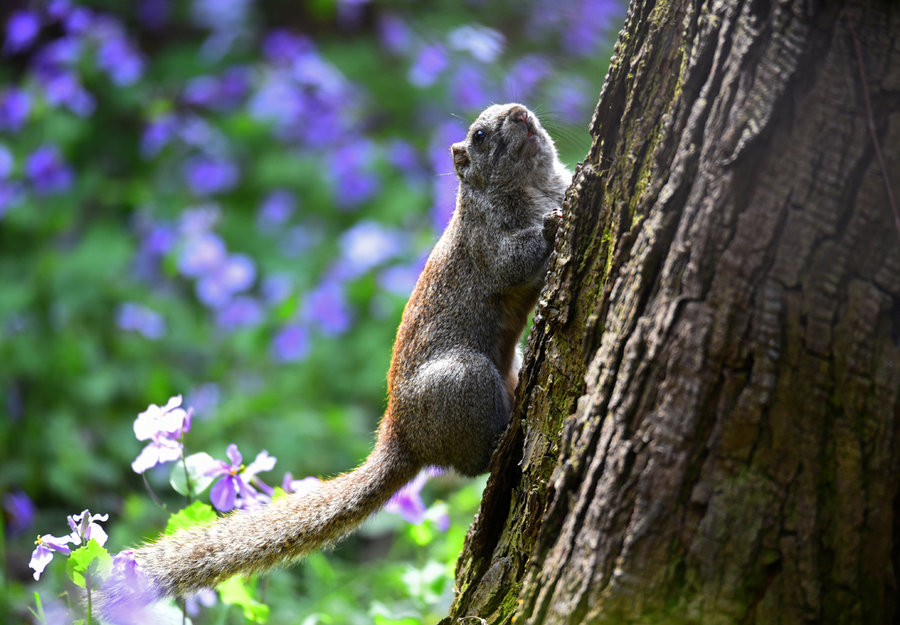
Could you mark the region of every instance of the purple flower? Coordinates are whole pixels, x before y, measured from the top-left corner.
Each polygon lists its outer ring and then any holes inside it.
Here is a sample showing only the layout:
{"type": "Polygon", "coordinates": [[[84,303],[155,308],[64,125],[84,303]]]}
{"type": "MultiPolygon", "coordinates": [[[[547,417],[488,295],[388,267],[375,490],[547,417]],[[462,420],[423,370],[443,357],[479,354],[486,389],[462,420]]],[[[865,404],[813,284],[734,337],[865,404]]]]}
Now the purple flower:
{"type": "Polygon", "coordinates": [[[226,253],[224,243],[215,233],[203,232],[194,236],[190,236],[186,241],[177,263],[180,272],[184,275],[190,277],[197,277],[207,274],[221,265],[225,261],[226,253]]]}
{"type": "Polygon", "coordinates": [[[413,42],[412,32],[409,27],[400,17],[390,14],[382,16],[378,23],[378,34],[382,47],[390,53],[397,55],[405,54],[409,52],[413,42]]]}
{"type": "Polygon", "coordinates": [[[40,17],[36,12],[27,10],[20,10],[12,13],[7,23],[6,34],[6,42],[4,46],[4,51],[8,54],[14,54],[30,47],[37,37],[41,28],[40,17]]]}
{"type": "Polygon", "coordinates": [[[193,389],[189,394],[187,403],[192,407],[194,415],[203,418],[209,417],[218,406],[221,400],[221,392],[219,386],[211,382],[201,384],[193,389]]]}
{"type": "Polygon", "coordinates": [[[185,600],[185,610],[190,616],[195,617],[199,614],[201,606],[209,608],[215,605],[217,601],[217,593],[212,589],[208,588],[204,588],[184,598],[185,600]]]}
{"type": "Polygon", "coordinates": [[[408,522],[412,524],[420,524],[426,519],[426,507],[421,497],[421,490],[430,478],[441,474],[440,470],[429,468],[422,471],[410,482],[393,495],[384,508],[387,512],[399,514],[408,522]]]}
{"type": "Polygon", "coordinates": [[[404,265],[397,265],[386,268],[379,276],[378,283],[383,289],[399,295],[408,296],[412,291],[420,274],[421,274],[428,256],[424,256],[412,263],[404,265]]]}
{"type": "Polygon", "coordinates": [[[144,26],[150,30],[159,30],[164,26],[169,17],[171,9],[170,0],[140,0],[140,4],[138,10],[138,16],[144,26]]]}
{"type": "Polygon", "coordinates": [[[581,56],[591,56],[601,45],[605,45],[606,40],[604,34],[611,24],[613,16],[618,16],[622,10],[615,0],[582,0],[581,6],[577,8],[578,14],[578,19],[569,20],[567,31],[563,39],[563,46],[569,53],[581,56]]]}
{"type": "Polygon", "coordinates": [[[263,200],[258,210],[257,216],[257,220],[261,226],[280,227],[288,221],[296,210],[296,197],[290,192],[283,189],[279,189],[268,194],[263,200]]]}
{"type": "Polygon", "coordinates": [[[216,318],[218,325],[227,330],[232,330],[242,327],[246,327],[258,325],[264,318],[263,310],[258,301],[253,298],[246,296],[240,296],[234,298],[218,311],[216,318]]]}
{"type": "Polygon", "coordinates": [[[368,200],[377,193],[379,186],[378,179],[370,172],[370,166],[375,156],[372,144],[365,140],[359,140],[338,148],[331,157],[331,169],[332,181],[338,205],[344,208],[352,208],[368,200]]]}
{"type": "Polygon", "coordinates": [[[282,328],[280,332],[275,336],[272,346],[272,356],[273,360],[280,363],[289,362],[294,362],[302,360],[309,353],[309,343],[308,332],[303,326],[296,324],[289,324],[282,328]]]}
{"type": "Polygon", "coordinates": [[[320,479],[314,476],[309,476],[298,480],[294,480],[290,472],[287,472],[284,477],[281,485],[283,490],[287,493],[305,493],[314,490],[321,481],[320,479]]]}
{"type": "Polygon", "coordinates": [[[18,205],[24,197],[24,190],[21,183],[15,182],[0,181],[0,219],[12,207],[18,205]]]}
{"type": "Polygon", "coordinates": [[[28,566],[34,570],[34,579],[39,580],[42,573],[52,559],[54,552],[58,552],[68,556],[72,551],[67,545],[73,541],[71,535],[60,537],[47,534],[39,536],[35,542],[37,546],[33,552],[28,566]]]}
{"type": "Polygon", "coordinates": [[[195,156],[188,159],[184,166],[184,174],[187,184],[195,194],[203,196],[227,191],[236,186],[239,178],[239,169],[233,162],[220,158],[211,158],[203,156],[195,156]]]}
{"type": "Polygon", "coordinates": [[[264,300],[269,305],[278,305],[285,301],[290,295],[293,289],[293,281],[287,274],[274,274],[265,278],[262,282],[261,288],[264,300]]]}
{"type": "Polygon", "coordinates": [[[67,522],[71,530],[70,536],[73,543],[79,545],[94,540],[101,546],[105,545],[108,536],[101,526],[95,522],[100,521],[106,522],[108,519],[108,514],[103,514],[91,515],[89,510],[85,509],[82,513],[75,515],[71,515],[67,517],[67,522]]]}
{"type": "Polygon", "coordinates": [[[362,274],[379,264],[401,253],[406,247],[406,239],[399,232],[388,229],[373,221],[366,220],[359,223],[343,233],[340,239],[342,277],[353,278],[362,274]]]}
{"type": "Polygon", "coordinates": [[[265,39],[263,43],[263,52],[269,62],[278,65],[290,65],[299,56],[313,51],[314,47],[312,43],[307,37],[295,34],[283,29],[275,29],[265,39]]]}
{"type": "Polygon", "coordinates": [[[448,62],[445,49],[439,44],[434,44],[423,47],[409,71],[408,79],[410,83],[418,87],[426,87],[432,85],[447,66],[448,62]]]}
{"type": "Polygon", "coordinates": [[[53,145],[44,145],[39,148],[27,158],[25,165],[25,174],[32,184],[36,193],[43,195],[65,191],[71,186],[73,179],[72,171],[61,158],[58,148],[53,145]]]}
{"type": "Polygon", "coordinates": [[[14,132],[18,132],[27,120],[31,109],[31,99],[27,92],[10,86],[0,97],[0,130],[14,132]]]}
{"type": "Polygon", "coordinates": [[[308,293],[304,302],[304,318],[317,324],[322,331],[330,335],[341,334],[349,328],[351,321],[350,311],[344,294],[342,285],[338,282],[331,280],[327,280],[308,293]]]}
{"type": "Polygon", "coordinates": [[[255,487],[271,493],[272,489],[266,485],[257,477],[257,473],[270,470],[274,467],[276,459],[270,456],[265,450],[260,452],[252,463],[245,467],[242,463],[242,457],[236,445],[232,443],[227,447],[226,454],[230,461],[230,465],[222,461],[214,461],[214,465],[204,472],[205,476],[214,478],[221,477],[213,486],[210,492],[210,500],[219,511],[226,512],[238,507],[252,507],[264,502],[267,498],[258,492],[255,487]]]}
{"type": "Polygon", "coordinates": [[[457,50],[467,51],[477,60],[482,63],[494,63],[502,53],[505,42],[503,35],[494,29],[478,25],[466,25],[453,30],[449,35],[448,39],[451,47],[457,50]]]}
{"type": "Polygon", "coordinates": [[[102,40],[97,51],[97,64],[110,78],[116,85],[123,86],[131,85],[139,79],[143,72],[143,60],[130,41],[123,36],[114,37],[102,40]]]}
{"type": "Polygon", "coordinates": [[[467,63],[458,68],[451,78],[450,85],[452,101],[465,109],[480,109],[496,98],[488,92],[483,73],[477,66],[467,63]]]}
{"type": "Polygon", "coordinates": [[[178,129],[178,125],[177,118],[170,114],[166,114],[152,121],[146,125],[142,134],[140,150],[141,154],[144,158],[149,158],[157,155],[165,146],[169,144],[176,133],[178,129]]]}
{"type": "Polygon", "coordinates": [[[183,452],[181,437],[190,430],[193,411],[181,408],[182,396],[178,395],[169,399],[164,408],[151,403],[146,411],[139,414],[134,423],[135,437],[140,441],[151,440],[132,464],[133,471],[140,474],[156,465],[180,459],[183,452]]]}
{"type": "Polygon", "coordinates": [[[540,82],[552,74],[552,67],[546,59],[537,55],[528,55],[515,62],[508,73],[505,83],[506,100],[515,101],[525,101],[531,98],[540,82]]]}
{"type": "Polygon", "coordinates": [[[32,501],[25,492],[19,490],[3,494],[2,504],[3,512],[8,524],[7,530],[10,536],[16,535],[24,531],[33,523],[36,510],[32,501]]]}
{"type": "Polygon", "coordinates": [[[124,330],[137,332],[146,338],[152,340],[156,340],[162,337],[166,331],[166,323],[162,315],[144,306],[135,303],[127,302],[119,306],[116,316],[116,322],[119,327],[124,330]]]}
{"type": "Polygon", "coordinates": [[[588,93],[587,82],[579,77],[569,77],[559,82],[553,89],[553,101],[557,103],[557,111],[562,121],[568,123],[581,123],[590,118],[590,112],[592,105],[592,100],[588,93]]]}
{"type": "Polygon", "coordinates": [[[86,117],[92,114],[96,108],[96,102],[93,96],[83,87],[74,73],[67,71],[56,71],[40,74],[40,81],[45,90],[45,96],[49,104],[54,107],[63,105],[80,117],[86,117]]]}
{"type": "Polygon", "coordinates": [[[196,283],[196,292],[199,299],[208,306],[218,308],[227,304],[233,295],[249,288],[255,279],[256,273],[255,265],[249,257],[237,253],[228,257],[217,267],[205,275],[196,283]]]}
{"type": "Polygon", "coordinates": [[[186,103],[197,106],[210,106],[215,103],[219,95],[219,86],[218,81],[215,77],[209,76],[199,76],[189,80],[186,84],[183,93],[183,98],[186,103]]]}

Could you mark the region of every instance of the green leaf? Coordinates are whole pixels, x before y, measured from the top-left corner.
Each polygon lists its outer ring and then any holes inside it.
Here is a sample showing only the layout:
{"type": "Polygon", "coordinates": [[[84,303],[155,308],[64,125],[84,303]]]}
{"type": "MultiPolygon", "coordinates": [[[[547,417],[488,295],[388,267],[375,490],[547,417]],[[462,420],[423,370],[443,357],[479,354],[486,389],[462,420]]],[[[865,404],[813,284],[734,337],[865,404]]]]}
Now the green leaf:
{"type": "Polygon", "coordinates": [[[252,597],[251,588],[247,580],[240,576],[234,576],[217,587],[222,603],[241,606],[245,619],[255,623],[265,623],[268,619],[270,610],[269,606],[257,601],[252,597]]]}
{"type": "Polygon", "coordinates": [[[205,491],[214,479],[204,474],[214,460],[210,455],[204,452],[198,452],[185,458],[184,463],[178,462],[173,466],[170,476],[170,484],[176,492],[185,496],[193,496],[205,491]],[[190,479],[190,488],[189,490],[186,477],[190,479]],[[187,466],[187,477],[184,471],[187,466]]]}
{"type": "Polygon", "coordinates": [[[66,567],[67,573],[72,582],[83,588],[96,587],[96,582],[103,578],[112,567],[112,557],[96,540],[91,539],[87,544],[76,550],[72,551],[67,561],[66,567]]]}
{"type": "Polygon", "coordinates": [[[46,625],[47,622],[42,605],[42,602],[39,594],[36,590],[34,593],[34,597],[37,610],[35,610],[29,607],[29,611],[33,614],[36,620],[39,625],[46,625]]]}
{"type": "Polygon", "coordinates": [[[208,504],[198,501],[196,501],[171,516],[164,531],[164,535],[170,535],[182,529],[199,526],[206,526],[210,525],[216,521],[218,516],[213,508],[208,504]]]}

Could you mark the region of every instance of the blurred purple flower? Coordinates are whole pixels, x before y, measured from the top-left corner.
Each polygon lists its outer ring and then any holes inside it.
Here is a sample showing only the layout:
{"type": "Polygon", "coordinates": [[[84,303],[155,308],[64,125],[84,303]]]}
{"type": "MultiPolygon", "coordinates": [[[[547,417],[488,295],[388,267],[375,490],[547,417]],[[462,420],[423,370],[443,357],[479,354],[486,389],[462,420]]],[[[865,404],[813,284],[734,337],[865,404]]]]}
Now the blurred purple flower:
{"type": "Polygon", "coordinates": [[[305,328],[297,324],[289,324],[282,328],[273,340],[272,347],[272,357],[275,362],[283,363],[286,362],[296,362],[301,360],[309,353],[309,340],[308,333],[305,328]]]}
{"type": "Polygon", "coordinates": [[[377,27],[379,39],[383,48],[392,54],[399,55],[406,54],[410,51],[413,41],[412,31],[406,23],[398,16],[391,14],[386,14],[379,19],[377,27]]]}
{"type": "Polygon", "coordinates": [[[153,120],[146,125],[142,134],[140,149],[141,155],[145,158],[149,158],[155,156],[165,147],[169,144],[178,129],[178,122],[176,116],[169,114],[165,114],[153,120]]]}
{"type": "Polygon", "coordinates": [[[70,536],[74,544],[85,544],[94,539],[101,547],[108,541],[108,536],[104,529],[96,522],[100,521],[105,522],[108,520],[108,514],[103,514],[91,515],[89,510],[85,509],[82,513],[75,515],[71,515],[67,517],[67,522],[71,530],[70,536]]]}
{"type": "Polygon", "coordinates": [[[41,26],[40,17],[36,12],[28,10],[19,10],[12,13],[7,21],[6,30],[6,40],[4,46],[4,51],[8,54],[14,54],[23,51],[32,45],[36,39],[40,31],[41,26]]]}
{"type": "Polygon", "coordinates": [[[36,514],[36,509],[30,497],[22,490],[4,493],[2,500],[3,516],[7,524],[7,531],[10,536],[15,536],[27,530],[33,522],[36,514]]]}
{"type": "Polygon", "coordinates": [[[287,493],[301,493],[308,492],[314,489],[317,485],[321,483],[320,479],[314,476],[310,476],[300,479],[294,480],[290,472],[287,472],[283,479],[281,487],[287,493]]]}
{"type": "Polygon", "coordinates": [[[38,537],[35,543],[37,546],[33,552],[28,566],[34,570],[34,580],[39,580],[43,571],[52,559],[54,552],[59,552],[65,555],[69,555],[72,551],[67,545],[72,542],[72,536],[68,535],[61,537],[46,534],[38,537]]]}
{"type": "Polygon", "coordinates": [[[141,251],[146,254],[153,256],[161,256],[166,254],[173,248],[176,238],[173,228],[167,224],[153,224],[144,235],[141,241],[141,251]]]}
{"type": "Polygon", "coordinates": [[[539,83],[552,74],[552,68],[549,62],[539,55],[528,55],[516,61],[509,71],[505,80],[505,92],[507,100],[520,102],[530,99],[539,83]]]}
{"type": "Polygon", "coordinates": [[[277,461],[264,450],[259,453],[253,462],[245,467],[242,463],[242,457],[236,445],[232,443],[227,447],[226,454],[232,464],[221,461],[215,461],[212,467],[204,471],[207,477],[217,478],[222,477],[213,486],[210,492],[210,498],[215,508],[225,513],[237,507],[253,507],[264,502],[267,498],[257,491],[257,487],[270,492],[272,489],[266,485],[257,477],[257,473],[271,470],[277,461]]]}
{"type": "Polygon", "coordinates": [[[116,85],[121,86],[131,85],[142,77],[144,61],[131,42],[124,35],[101,41],[97,53],[97,66],[104,71],[116,85]]]}
{"type": "Polygon", "coordinates": [[[132,469],[137,473],[142,473],[156,465],[180,459],[184,450],[180,438],[190,430],[193,413],[191,409],[186,410],[181,407],[183,397],[179,395],[169,399],[166,405],[162,407],[152,404],[143,412],[139,414],[134,423],[134,434],[139,441],[150,440],[149,444],[144,448],[132,465],[132,469]]]}
{"type": "Polygon", "coordinates": [[[457,50],[468,51],[474,58],[482,63],[492,63],[496,61],[502,52],[505,44],[505,39],[499,31],[480,25],[467,25],[457,28],[449,33],[448,39],[451,47],[457,50]]]}
{"type": "Polygon", "coordinates": [[[491,102],[496,100],[495,95],[488,92],[485,77],[481,70],[474,64],[467,63],[460,66],[451,77],[450,84],[452,103],[468,110],[481,109],[491,102]]]}
{"type": "Polygon", "coordinates": [[[399,295],[408,296],[412,291],[423,269],[428,256],[426,255],[412,263],[401,265],[395,265],[387,268],[379,274],[378,283],[383,289],[399,295]]]}
{"type": "Polygon", "coordinates": [[[573,19],[568,21],[566,33],[562,39],[564,49],[571,54],[582,56],[589,56],[595,53],[599,47],[606,44],[607,40],[604,35],[611,25],[613,16],[618,16],[622,10],[617,0],[582,0],[578,9],[578,19],[573,19]]]}
{"type": "Polygon", "coordinates": [[[196,277],[207,274],[222,264],[226,257],[225,245],[216,234],[208,232],[202,232],[193,236],[188,237],[178,260],[178,267],[183,276],[196,277]]]}
{"type": "Polygon", "coordinates": [[[146,338],[152,340],[156,340],[162,337],[166,331],[166,323],[164,318],[157,312],[144,306],[135,303],[127,302],[120,305],[117,311],[116,320],[117,326],[124,330],[137,332],[146,338]]]}
{"type": "Polygon", "coordinates": [[[94,97],[83,87],[75,74],[69,71],[45,72],[39,75],[39,81],[44,89],[47,102],[54,107],[63,105],[78,116],[83,117],[89,116],[96,110],[96,102],[94,97]]]}
{"type": "Polygon", "coordinates": [[[394,139],[388,146],[387,154],[390,164],[408,174],[421,175],[423,170],[419,155],[415,147],[407,141],[400,139],[394,139]]]}
{"type": "Polygon", "coordinates": [[[592,106],[588,86],[585,80],[579,77],[567,77],[555,85],[551,90],[553,100],[556,104],[556,109],[562,122],[576,124],[589,120],[592,106]]]}
{"type": "Polygon", "coordinates": [[[346,209],[355,207],[372,198],[377,192],[379,188],[379,180],[370,170],[371,164],[375,157],[373,146],[368,140],[359,140],[340,147],[332,154],[330,172],[338,206],[346,209]]]}
{"type": "Polygon", "coordinates": [[[278,189],[268,194],[263,200],[259,207],[257,214],[257,220],[260,226],[264,228],[269,227],[279,227],[286,223],[291,217],[295,211],[297,203],[294,195],[289,191],[282,189],[278,189]]]}
{"type": "Polygon", "coordinates": [[[216,383],[208,382],[199,385],[191,390],[187,398],[186,403],[192,407],[194,416],[200,417],[202,419],[210,417],[221,401],[221,389],[216,383]]]}
{"type": "Polygon", "coordinates": [[[182,95],[184,101],[189,104],[197,106],[210,106],[215,103],[219,95],[219,86],[218,81],[214,76],[205,75],[194,77],[186,82],[182,95]]]}
{"type": "Polygon", "coordinates": [[[432,85],[448,65],[448,61],[444,47],[439,44],[432,44],[426,46],[421,49],[415,61],[409,71],[408,78],[410,83],[418,87],[426,87],[432,85]]]}
{"type": "Polygon", "coordinates": [[[255,326],[262,322],[264,316],[262,308],[256,299],[246,296],[240,296],[232,299],[219,310],[216,317],[216,320],[219,326],[227,330],[232,330],[242,327],[255,326]]]}
{"type": "Polygon", "coordinates": [[[18,205],[24,199],[24,189],[21,183],[5,181],[0,180],[0,219],[12,207],[18,205]]]}
{"type": "Polygon", "coordinates": [[[150,30],[159,30],[164,26],[169,17],[171,10],[170,0],[140,0],[138,11],[138,16],[143,26],[150,30]]]}
{"type": "Polygon", "coordinates": [[[18,132],[27,120],[31,109],[31,99],[27,92],[13,87],[8,87],[0,97],[0,131],[18,132]]]}
{"type": "Polygon", "coordinates": [[[228,257],[216,268],[202,277],[196,286],[197,296],[207,305],[218,308],[228,303],[232,296],[249,288],[255,279],[256,273],[255,263],[249,257],[239,254],[235,254],[228,257]]]}
{"type": "Polygon", "coordinates": [[[324,333],[331,335],[336,335],[344,332],[350,327],[351,321],[350,311],[345,297],[342,285],[335,281],[329,280],[322,283],[306,295],[303,308],[304,318],[317,324],[324,333]]]}
{"type": "Polygon", "coordinates": [[[202,606],[208,608],[214,606],[217,602],[217,595],[216,591],[210,588],[203,588],[196,592],[185,597],[184,602],[185,610],[189,616],[196,617],[199,613],[202,606]]]}
{"type": "Polygon", "coordinates": [[[62,17],[67,33],[80,35],[86,33],[89,29],[91,25],[93,14],[90,10],[84,7],[73,7],[62,17]]]}
{"type": "Polygon", "coordinates": [[[245,97],[250,89],[251,75],[251,71],[248,67],[240,66],[234,66],[225,70],[219,81],[219,93],[220,101],[217,108],[230,108],[239,104],[245,97]]]}
{"type": "Polygon", "coordinates": [[[214,31],[222,31],[227,34],[235,34],[243,28],[248,22],[248,13],[251,0],[193,0],[191,10],[193,19],[196,24],[214,31]]]}
{"type": "Polygon", "coordinates": [[[184,163],[184,174],[186,182],[193,192],[198,195],[207,195],[229,191],[238,183],[239,175],[239,169],[233,162],[220,158],[211,158],[203,156],[192,156],[184,163]]]}
{"type": "Polygon", "coordinates": [[[283,135],[295,124],[299,123],[304,116],[306,97],[300,88],[282,72],[272,72],[265,76],[261,85],[250,99],[248,109],[251,115],[257,120],[274,123],[279,134],[283,135]]]}
{"type": "Polygon", "coordinates": [[[420,524],[425,520],[426,512],[426,507],[421,497],[421,490],[430,478],[440,474],[439,470],[432,468],[427,468],[419,473],[414,479],[394,494],[385,506],[385,511],[401,515],[406,521],[412,524],[420,524]]]}
{"type": "Polygon", "coordinates": [[[293,289],[293,282],[289,275],[285,274],[275,274],[266,277],[262,282],[261,289],[265,303],[269,305],[278,305],[285,301],[290,295],[293,289]]]}
{"type": "Polygon", "coordinates": [[[71,187],[73,179],[73,172],[63,160],[57,147],[48,143],[40,147],[27,158],[25,164],[25,172],[35,191],[40,195],[45,195],[65,191],[71,187]]]}
{"type": "Polygon", "coordinates": [[[307,37],[293,33],[284,29],[275,29],[268,34],[263,43],[263,52],[268,61],[277,65],[291,65],[298,56],[315,50],[313,44],[307,37]]]}
{"type": "Polygon", "coordinates": [[[341,276],[345,278],[354,278],[366,272],[377,265],[403,252],[407,244],[407,238],[397,231],[388,229],[373,221],[365,220],[360,222],[342,234],[339,243],[341,254],[341,276]]]}
{"type": "Polygon", "coordinates": [[[83,46],[83,39],[73,35],[66,35],[43,46],[35,55],[32,61],[33,68],[38,75],[52,75],[72,66],[79,60],[83,46]]]}

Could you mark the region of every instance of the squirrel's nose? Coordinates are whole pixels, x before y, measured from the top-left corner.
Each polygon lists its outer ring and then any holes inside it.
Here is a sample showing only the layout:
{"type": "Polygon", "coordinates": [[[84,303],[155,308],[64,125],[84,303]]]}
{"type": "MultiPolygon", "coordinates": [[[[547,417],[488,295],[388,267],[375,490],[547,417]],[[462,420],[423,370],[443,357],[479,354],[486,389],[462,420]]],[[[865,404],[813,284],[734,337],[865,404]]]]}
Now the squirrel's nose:
{"type": "Polygon", "coordinates": [[[529,119],[528,111],[523,108],[517,108],[512,110],[510,114],[512,121],[523,124],[528,125],[529,119]]]}

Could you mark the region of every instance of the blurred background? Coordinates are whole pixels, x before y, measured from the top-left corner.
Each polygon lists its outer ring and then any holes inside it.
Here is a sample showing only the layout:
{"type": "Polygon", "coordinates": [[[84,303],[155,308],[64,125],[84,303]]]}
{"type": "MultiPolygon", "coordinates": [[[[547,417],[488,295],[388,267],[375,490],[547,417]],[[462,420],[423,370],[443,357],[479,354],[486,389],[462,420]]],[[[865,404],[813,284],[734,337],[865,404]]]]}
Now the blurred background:
{"type": "MultiPolygon", "coordinates": [[[[521,101],[537,112],[572,168],[589,149],[587,129],[625,9],[621,0],[446,1],[288,0],[5,0],[0,9],[0,433],[4,587],[0,610],[24,620],[35,589],[50,598],[64,589],[62,568],[51,565],[37,583],[27,567],[36,534],[66,532],[65,516],[82,511],[108,514],[111,552],[159,533],[168,514],[153,501],[131,463],[143,447],[131,429],[138,413],[179,393],[196,414],[184,446],[224,460],[226,445],[236,442],[248,461],[264,448],[279,462],[261,479],[279,485],[285,474],[327,476],[352,468],[367,455],[385,402],[385,375],[401,310],[430,249],[452,212],[456,186],[448,151],[481,109],[494,102],[521,101]]],[[[421,494],[430,513],[417,524],[383,512],[339,548],[266,578],[261,593],[272,609],[270,623],[417,623],[438,621],[452,598],[452,569],[484,482],[439,476],[421,494]]],[[[157,496],[174,510],[184,502],[168,485],[169,468],[160,466],[145,475],[157,496]]],[[[241,610],[212,605],[193,617],[196,623],[242,623],[241,610]]]]}

